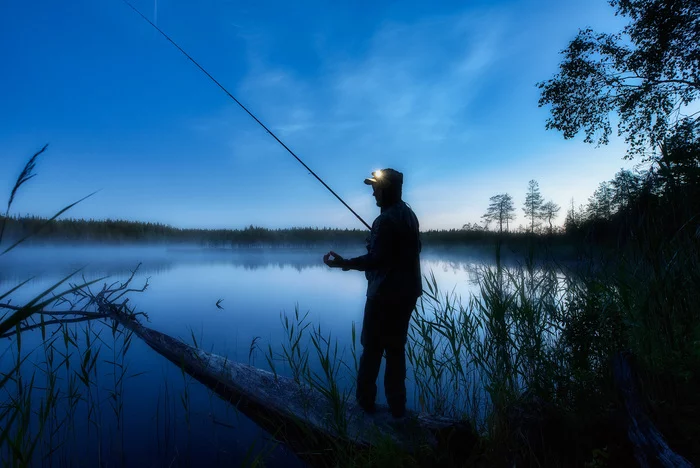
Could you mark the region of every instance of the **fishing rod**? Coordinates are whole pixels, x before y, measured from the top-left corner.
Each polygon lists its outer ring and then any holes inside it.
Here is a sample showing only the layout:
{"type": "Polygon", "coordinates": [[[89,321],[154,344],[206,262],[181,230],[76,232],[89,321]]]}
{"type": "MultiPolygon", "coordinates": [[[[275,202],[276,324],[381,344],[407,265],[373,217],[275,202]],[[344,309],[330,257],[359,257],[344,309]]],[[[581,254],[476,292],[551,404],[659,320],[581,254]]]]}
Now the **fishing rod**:
{"type": "Polygon", "coordinates": [[[337,194],[312,170],[284,143],[264,124],[203,67],[191,56],[163,31],[143,14],[127,0],[121,0],[127,5],[171,43],[212,81],[250,116],[307,170],[312,175],[327,189],[371,231],[370,225],[366,222],[337,194]]]}

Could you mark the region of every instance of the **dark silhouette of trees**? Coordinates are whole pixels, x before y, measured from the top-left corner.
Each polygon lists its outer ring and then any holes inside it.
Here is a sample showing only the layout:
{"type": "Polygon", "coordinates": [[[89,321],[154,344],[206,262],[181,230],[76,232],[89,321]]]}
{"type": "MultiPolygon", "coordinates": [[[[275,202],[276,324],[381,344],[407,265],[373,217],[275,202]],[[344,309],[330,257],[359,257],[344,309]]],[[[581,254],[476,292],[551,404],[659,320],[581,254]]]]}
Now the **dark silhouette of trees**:
{"type": "Polygon", "coordinates": [[[700,186],[700,120],[691,121],[687,120],[678,125],[674,134],[665,141],[661,148],[661,155],[658,159],[659,169],[658,175],[662,182],[662,186],[668,186],[674,190],[681,186],[700,186]]]}
{"type": "Polygon", "coordinates": [[[700,210],[700,113],[695,109],[700,99],[700,2],[696,0],[608,0],[616,13],[629,19],[629,24],[616,34],[601,34],[588,29],[581,30],[562,52],[562,60],[554,77],[538,84],[541,92],[539,106],[550,106],[550,116],[545,127],[561,131],[567,140],[582,132],[587,143],[606,144],[613,130],[612,118],[617,121],[617,132],[629,144],[625,158],[640,157],[653,163],[646,172],[638,174],[627,171],[619,171],[613,180],[601,183],[589,200],[584,214],[572,207],[568,211],[565,223],[567,233],[577,233],[589,242],[638,242],[652,232],[656,243],[671,242],[681,232],[696,230],[700,238],[697,214],[700,210]]]}
{"type": "Polygon", "coordinates": [[[499,227],[499,233],[503,233],[503,225],[506,224],[506,231],[509,231],[509,221],[514,220],[515,218],[515,209],[512,198],[509,194],[505,193],[490,197],[490,203],[486,213],[481,217],[487,222],[496,222],[499,227]]]}
{"type": "Polygon", "coordinates": [[[610,219],[613,213],[613,203],[614,195],[609,182],[601,182],[588,201],[587,211],[586,211],[588,218],[606,219],[610,219]]]}
{"type": "Polygon", "coordinates": [[[544,200],[540,192],[538,183],[534,180],[529,180],[526,197],[523,209],[526,218],[530,220],[530,232],[534,233],[536,228],[539,224],[539,220],[541,219],[542,207],[544,203],[544,200]]]}
{"type": "Polygon", "coordinates": [[[620,171],[615,174],[614,179],[609,182],[612,190],[612,207],[613,211],[618,211],[626,208],[639,196],[642,185],[642,180],[640,176],[628,170],[621,169],[620,171]]]}
{"type": "Polygon", "coordinates": [[[546,123],[546,128],[560,130],[566,139],[572,138],[580,132],[584,133],[586,143],[606,144],[612,131],[610,114],[615,113],[619,119],[618,132],[630,144],[626,158],[642,155],[669,159],[670,154],[684,159],[695,158],[695,167],[699,155],[664,149],[676,135],[679,141],[689,141],[688,133],[697,133],[698,112],[686,116],[689,103],[697,102],[700,95],[700,3],[696,0],[608,0],[617,13],[632,20],[619,34],[600,34],[588,29],[581,30],[562,53],[563,59],[555,77],[537,85],[541,89],[540,106],[551,105],[551,116],[546,123]]]}
{"type": "Polygon", "coordinates": [[[557,217],[557,215],[560,210],[560,206],[552,201],[548,201],[542,205],[541,212],[541,218],[549,224],[549,233],[552,234],[553,230],[552,220],[557,217]]]}
{"type": "Polygon", "coordinates": [[[477,223],[467,223],[462,226],[462,230],[464,231],[475,232],[481,232],[486,231],[484,227],[477,223]]]}
{"type": "Polygon", "coordinates": [[[7,224],[6,235],[15,238],[20,238],[30,233],[37,233],[33,242],[47,241],[129,243],[193,243],[214,246],[253,246],[258,245],[307,246],[321,243],[344,244],[359,244],[364,242],[367,235],[367,231],[354,229],[304,228],[273,229],[251,226],[241,229],[182,229],[157,223],[116,220],[88,220],[72,219],[56,220],[47,224],[46,219],[38,217],[0,217],[0,222],[7,224]]]}
{"type": "Polygon", "coordinates": [[[582,207],[579,207],[579,210],[576,210],[573,197],[570,201],[570,205],[565,218],[564,225],[565,232],[569,233],[577,230],[583,221],[583,211],[582,207]]]}

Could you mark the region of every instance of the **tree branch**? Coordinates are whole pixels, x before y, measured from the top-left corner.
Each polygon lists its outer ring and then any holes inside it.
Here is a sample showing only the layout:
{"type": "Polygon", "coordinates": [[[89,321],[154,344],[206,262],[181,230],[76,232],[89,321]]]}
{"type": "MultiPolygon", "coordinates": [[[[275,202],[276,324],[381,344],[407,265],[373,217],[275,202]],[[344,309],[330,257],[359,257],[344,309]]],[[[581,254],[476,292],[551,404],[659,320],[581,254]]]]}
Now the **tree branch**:
{"type": "MultiPolygon", "coordinates": [[[[90,312],[82,310],[67,310],[63,311],[45,310],[41,310],[34,313],[53,316],[70,315],[91,316],[102,315],[96,312],[90,312]]],[[[3,308],[17,311],[21,309],[22,307],[12,305],[8,304],[0,303],[0,309],[3,308]]]]}
{"type": "MultiPolygon", "coordinates": [[[[99,313],[99,317],[81,317],[70,319],[59,319],[46,321],[42,323],[38,323],[24,327],[19,329],[19,333],[27,332],[28,331],[50,325],[61,324],[76,323],[93,320],[100,318],[108,318],[104,315],[99,313]]],[[[0,335],[0,339],[12,337],[18,333],[18,329],[13,331],[0,335]]]]}

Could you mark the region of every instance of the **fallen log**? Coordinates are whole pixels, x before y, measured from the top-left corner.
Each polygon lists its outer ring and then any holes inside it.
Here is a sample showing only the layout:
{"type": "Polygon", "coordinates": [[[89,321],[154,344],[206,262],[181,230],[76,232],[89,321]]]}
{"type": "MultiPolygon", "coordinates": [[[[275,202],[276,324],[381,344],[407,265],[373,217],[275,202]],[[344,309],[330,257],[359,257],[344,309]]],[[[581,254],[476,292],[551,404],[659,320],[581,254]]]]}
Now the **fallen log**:
{"type": "Polygon", "coordinates": [[[672,450],[664,440],[663,436],[643,410],[642,403],[636,387],[634,373],[629,360],[629,353],[621,352],[614,355],[612,364],[614,379],[625,405],[627,420],[627,435],[634,449],[634,455],[640,467],[688,468],[695,466],[686,459],[672,450]]]}
{"type": "Polygon", "coordinates": [[[347,398],[343,401],[331,401],[319,391],[295,380],[225,358],[191,346],[179,340],[144,326],[132,316],[122,313],[119,308],[99,294],[94,298],[99,310],[133,332],[157,352],[172,362],[225,400],[235,405],[238,410],[292,449],[298,455],[312,464],[324,466],[334,462],[334,448],[341,446],[361,451],[389,441],[408,453],[427,448],[449,455],[453,459],[468,455],[468,450],[476,441],[476,437],[466,422],[409,411],[404,418],[394,419],[385,405],[378,405],[376,414],[367,414],[355,403],[354,398],[347,398]]]}

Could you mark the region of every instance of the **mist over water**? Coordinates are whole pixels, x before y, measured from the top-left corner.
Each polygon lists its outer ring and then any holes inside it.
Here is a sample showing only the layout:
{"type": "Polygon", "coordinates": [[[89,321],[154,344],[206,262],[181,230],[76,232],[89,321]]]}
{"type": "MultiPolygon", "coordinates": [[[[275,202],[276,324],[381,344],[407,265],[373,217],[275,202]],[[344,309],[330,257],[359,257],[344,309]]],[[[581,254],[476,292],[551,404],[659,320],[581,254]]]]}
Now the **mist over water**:
{"type": "MultiPolygon", "coordinates": [[[[332,332],[338,339],[349,338],[351,323],[361,324],[366,290],[366,280],[362,272],[331,269],[322,263],[322,256],[327,250],[321,247],[314,250],[272,249],[208,249],[195,246],[97,246],[85,247],[56,246],[19,248],[0,258],[0,290],[7,290],[32,277],[30,283],[11,296],[18,303],[29,298],[71,272],[81,269],[72,280],[91,280],[105,276],[107,283],[125,279],[139,266],[132,286],[140,287],[149,279],[147,291],[130,294],[130,302],[149,315],[151,327],[174,336],[190,338],[192,330],[218,353],[234,358],[247,357],[252,339],[258,336],[274,345],[281,335],[280,312],[292,313],[297,305],[302,312],[309,312],[309,320],[332,332]],[[215,305],[220,298],[222,310],[215,305]]],[[[423,252],[421,267],[424,275],[434,274],[442,291],[453,291],[464,298],[474,289],[475,270],[493,258],[490,252],[429,251],[423,252]]],[[[363,248],[337,252],[348,257],[363,254],[363,248]]]]}
{"type": "MultiPolygon", "coordinates": [[[[145,292],[130,293],[130,303],[148,314],[147,326],[212,352],[242,362],[269,369],[264,355],[269,346],[278,354],[286,337],[280,314],[292,315],[296,307],[317,327],[337,340],[345,361],[351,362],[351,327],[354,322],[359,336],[365,299],[366,281],[363,273],[329,268],[322,263],[322,256],[328,249],[297,250],[289,249],[209,249],[181,246],[94,246],[86,247],[52,246],[19,248],[0,258],[0,293],[33,276],[31,281],[11,296],[12,303],[19,304],[44,290],[64,276],[82,267],[73,282],[110,276],[102,282],[124,280],[141,263],[131,287],[141,287],[148,278],[149,285],[145,292]],[[222,310],[215,305],[221,299],[222,310]],[[255,339],[258,347],[250,348],[255,339]]],[[[135,337],[126,357],[130,374],[140,374],[126,382],[124,392],[124,424],[127,429],[123,451],[143,459],[160,460],[163,454],[152,453],[153,447],[163,444],[166,430],[163,420],[155,421],[156,408],[164,406],[168,394],[173,408],[169,429],[173,441],[182,438],[196,460],[212,464],[240,463],[252,443],[261,450],[269,436],[197,382],[183,377],[178,369],[135,337]],[[189,430],[179,404],[179,396],[186,388],[192,397],[189,430]]],[[[426,250],[422,256],[423,275],[434,274],[442,292],[455,292],[465,300],[474,287],[475,271],[495,258],[490,252],[426,250]]],[[[268,465],[287,466],[296,463],[296,457],[277,447],[268,465]]],[[[4,338],[0,343],[0,364],[4,368],[10,360],[15,342],[4,338]]],[[[39,346],[42,338],[38,330],[22,334],[24,350],[39,346]]],[[[90,323],[91,327],[109,338],[112,331],[101,323],[90,323]]],[[[111,367],[103,363],[99,372],[105,382],[110,380],[111,367]]],[[[337,252],[348,257],[363,254],[364,248],[337,252]]],[[[384,402],[382,382],[379,378],[378,402],[384,402]]],[[[289,376],[289,370],[282,364],[275,370],[289,376]]],[[[408,379],[409,402],[412,406],[412,384],[408,379]]],[[[75,330],[82,330],[85,324],[75,324],[75,330]]]]}

